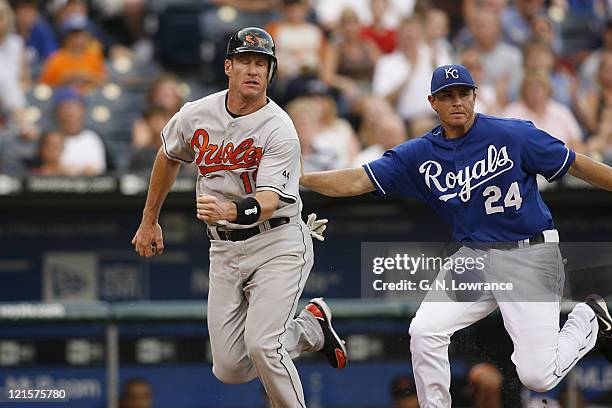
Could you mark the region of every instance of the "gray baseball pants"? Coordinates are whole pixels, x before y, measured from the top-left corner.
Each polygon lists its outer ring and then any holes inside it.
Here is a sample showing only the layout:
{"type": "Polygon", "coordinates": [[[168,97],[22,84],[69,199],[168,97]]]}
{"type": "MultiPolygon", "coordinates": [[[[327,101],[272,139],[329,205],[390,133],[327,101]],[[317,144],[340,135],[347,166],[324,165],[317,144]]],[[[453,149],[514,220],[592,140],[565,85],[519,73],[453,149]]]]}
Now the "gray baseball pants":
{"type": "Polygon", "coordinates": [[[259,376],[273,407],[294,408],[306,406],[299,376],[292,360],[303,352],[320,350],[324,341],[320,325],[309,312],[304,311],[294,320],[297,304],[313,264],[313,247],[310,231],[300,218],[295,217],[289,223],[261,233],[243,241],[211,240],[208,307],[208,326],[213,358],[213,374],[224,383],[236,384],[248,382],[259,376]]]}

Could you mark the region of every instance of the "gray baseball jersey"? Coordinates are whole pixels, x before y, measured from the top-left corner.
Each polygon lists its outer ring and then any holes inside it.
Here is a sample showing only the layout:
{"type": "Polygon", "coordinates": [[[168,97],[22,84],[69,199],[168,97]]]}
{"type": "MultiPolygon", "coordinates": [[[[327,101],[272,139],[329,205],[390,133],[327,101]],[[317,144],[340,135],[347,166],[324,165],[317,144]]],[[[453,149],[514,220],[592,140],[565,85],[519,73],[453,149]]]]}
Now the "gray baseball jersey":
{"type": "MultiPolygon", "coordinates": [[[[182,108],[168,123],[162,133],[164,151],[169,158],[190,164],[195,160],[199,170],[196,191],[198,195],[203,193],[223,199],[232,201],[254,196],[257,191],[267,190],[276,192],[282,198],[279,207],[271,217],[294,217],[301,213],[301,203],[299,195],[300,157],[300,147],[297,133],[290,118],[272,99],[262,108],[252,114],[234,118],[227,111],[225,106],[226,90],[186,104],[182,108]]],[[[219,224],[231,229],[248,228],[254,225],[239,225],[220,220],[219,224]]]]}
{"type": "MultiPolygon", "coordinates": [[[[172,159],[188,163],[195,161],[199,171],[196,191],[198,195],[204,193],[225,200],[239,200],[264,190],[275,191],[281,198],[279,206],[271,218],[288,217],[290,222],[262,232],[243,241],[230,241],[211,239],[208,308],[208,324],[215,376],[226,383],[243,383],[259,376],[273,405],[280,407],[306,407],[298,372],[291,360],[303,352],[320,350],[324,341],[319,322],[306,310],[293,320],[297,304],[315,259],[310,231],[301,219],[301,203],[299,195],[300,147],[296,131],[288,115],[271,100],[262,108],[248,115],[235,118],[225,108],[227,90],[187,104],[169,121],[162,133],[165,154],[172,159]]],[[[220,227],[229,229],[248,228],[254,225],[240,225],[223,221],[218,223],[220,227]]]]}

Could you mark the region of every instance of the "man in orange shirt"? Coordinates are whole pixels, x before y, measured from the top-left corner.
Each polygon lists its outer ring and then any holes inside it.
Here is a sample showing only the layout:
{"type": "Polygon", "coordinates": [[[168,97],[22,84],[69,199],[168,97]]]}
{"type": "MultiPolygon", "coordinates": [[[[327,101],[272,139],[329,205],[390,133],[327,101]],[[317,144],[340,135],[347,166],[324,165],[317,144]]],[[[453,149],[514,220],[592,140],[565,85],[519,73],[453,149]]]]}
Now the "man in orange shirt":
{"type": "Polygon", "coordinates": [[[88,20],[80,16],[71,16],[62,26],[63,42],[62,47],[52,55],[45,64],[39,81],[52,87],[69,86],[76,87],[82,92],[88,92],[100,85],[105,79],[106,75],[103,54],[99,43],[93,39],[87,30],[88,20]]]}

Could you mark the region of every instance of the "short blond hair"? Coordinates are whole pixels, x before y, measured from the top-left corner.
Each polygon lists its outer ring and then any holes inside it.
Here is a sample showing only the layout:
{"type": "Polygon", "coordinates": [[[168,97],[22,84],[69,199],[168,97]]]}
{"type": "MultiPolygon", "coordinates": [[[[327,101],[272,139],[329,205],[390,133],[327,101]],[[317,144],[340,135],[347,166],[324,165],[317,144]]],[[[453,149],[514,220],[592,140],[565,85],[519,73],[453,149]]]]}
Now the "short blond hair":
{"type": "Polygon", "coordinates": [[[550,75],[546,72],[542,70],[532,70],[526,72],[522,82],[521,89],[521,95],[524,99],[527,89],[530,83],[536,82],[546,87],[548,91],[549,96],[552,96],[552,92],[553,90],[550,75]]]}
{"type": "Polygon", "coordinates": [[[6,32],[13,32],[15,29],[15,18],[13,10],[8,1],[4,0],[0,0],[0,15],[6,19],[6,28],[7,28],[6,32]]]}

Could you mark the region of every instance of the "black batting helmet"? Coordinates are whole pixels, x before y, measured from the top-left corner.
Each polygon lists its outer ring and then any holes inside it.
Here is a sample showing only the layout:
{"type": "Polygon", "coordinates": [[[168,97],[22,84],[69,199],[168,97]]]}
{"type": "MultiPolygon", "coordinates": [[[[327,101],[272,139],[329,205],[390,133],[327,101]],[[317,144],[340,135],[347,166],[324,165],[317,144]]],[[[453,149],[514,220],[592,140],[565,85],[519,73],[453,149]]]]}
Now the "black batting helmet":
{"type": "Polygon", "coordinates": [[[263,54],[269,56],[270,63],[268,73],[268,85],[272,82],[276,73],[277,67],[277,60],[275,54],[275,46],[271,35],[261,28],[253,27],[249,27],[240,30],[233,34],[228,42],[226,54],[226,59],[230,59],[234,55],[242,53],[251,52],[263,54]]]}

